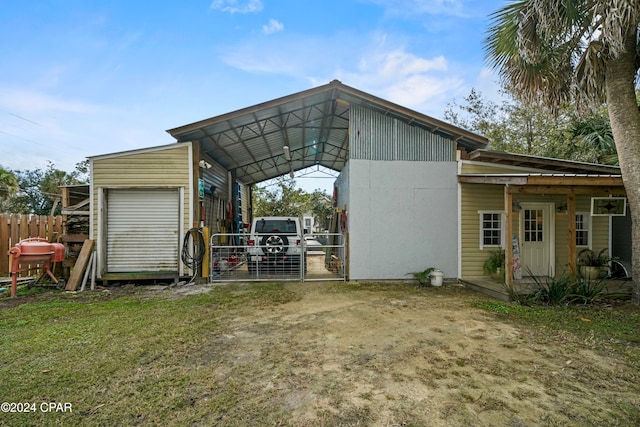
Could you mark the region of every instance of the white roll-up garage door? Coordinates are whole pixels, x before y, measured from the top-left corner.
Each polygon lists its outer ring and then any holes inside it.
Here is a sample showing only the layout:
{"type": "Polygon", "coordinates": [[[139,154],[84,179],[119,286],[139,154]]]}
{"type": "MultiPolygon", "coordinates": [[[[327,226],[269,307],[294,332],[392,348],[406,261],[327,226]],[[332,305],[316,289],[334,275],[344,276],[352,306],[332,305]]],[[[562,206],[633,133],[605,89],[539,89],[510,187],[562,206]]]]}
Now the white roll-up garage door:
{"type": "Polygon", "coordinates": [[[107,255],[106,271],[110,273],[131,272],[177,272],[179,252],[180,198],[179,189],[108,189],[106,196],[106,217],[107,255]]]}

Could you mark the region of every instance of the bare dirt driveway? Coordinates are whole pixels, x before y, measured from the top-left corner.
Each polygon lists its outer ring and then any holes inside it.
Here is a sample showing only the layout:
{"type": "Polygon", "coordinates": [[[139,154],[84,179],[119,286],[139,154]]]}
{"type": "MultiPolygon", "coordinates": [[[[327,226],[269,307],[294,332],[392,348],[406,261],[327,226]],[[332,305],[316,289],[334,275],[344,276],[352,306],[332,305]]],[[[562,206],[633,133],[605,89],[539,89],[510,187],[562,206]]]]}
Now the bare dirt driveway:
{"type": "MultiPolygon", "coordinates": [[[[246,389],[236,408],[216,415],[215,424],[252,423],[251,410],[261,422],[274,425],[391,426],[430,426],[637,425],[640,400],[638,373],[604,343],[594,339],[577,338],[571,334],[506,323],[499,315],[476,307],[476,302],[489,299],[457,287],[421,288],[406,284],[289,283],[281,290],[291,298],[276,305],[252,304],[225,316],[220,325],[184,363],[213,369],[213,377],[220,390],[246,389]],[[240,413],[245,414],[242,423],[238,417],[240,413]]],[[[250,292],[234,284],[234,293],[250,292]]],[[[189,293],[195,291],[186,288],[175,292],[189,293]]],[[[578,318],[567,321],[588,321],[578,318]]]]}

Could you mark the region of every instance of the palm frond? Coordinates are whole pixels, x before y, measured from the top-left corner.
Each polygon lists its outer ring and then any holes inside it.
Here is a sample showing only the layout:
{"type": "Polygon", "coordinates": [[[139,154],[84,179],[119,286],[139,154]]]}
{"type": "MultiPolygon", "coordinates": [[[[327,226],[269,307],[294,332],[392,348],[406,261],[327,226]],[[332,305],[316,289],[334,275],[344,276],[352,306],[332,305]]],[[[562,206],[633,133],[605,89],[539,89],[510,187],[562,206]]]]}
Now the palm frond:
{"type": "Polygon", "coordinates": [[[602,32],[601,39],[604,44],[607,48],[609,55],[614,58],[625,52],[625,40],[629,30],[637,29],[640,19],[640,3],[636,0],[601,0],[596,2],[595,9],[597,14],[603,17],[603,24],[600,28],[602,32]]]}

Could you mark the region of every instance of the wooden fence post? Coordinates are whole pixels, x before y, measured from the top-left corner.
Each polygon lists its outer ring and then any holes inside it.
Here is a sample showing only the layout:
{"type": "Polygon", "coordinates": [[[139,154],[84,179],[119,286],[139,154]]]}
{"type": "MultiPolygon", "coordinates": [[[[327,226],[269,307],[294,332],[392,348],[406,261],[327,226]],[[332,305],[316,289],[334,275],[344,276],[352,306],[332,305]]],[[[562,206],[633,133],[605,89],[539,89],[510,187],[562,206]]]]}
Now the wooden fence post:
{"type": "Polygon", "coordinates": [[[0,214],[0,276],[8,276],[9,268],[9,258],[8,251],[10,248],[9,239],[10,235],[9,226],[9,216],[6,214],[0,214]]]}

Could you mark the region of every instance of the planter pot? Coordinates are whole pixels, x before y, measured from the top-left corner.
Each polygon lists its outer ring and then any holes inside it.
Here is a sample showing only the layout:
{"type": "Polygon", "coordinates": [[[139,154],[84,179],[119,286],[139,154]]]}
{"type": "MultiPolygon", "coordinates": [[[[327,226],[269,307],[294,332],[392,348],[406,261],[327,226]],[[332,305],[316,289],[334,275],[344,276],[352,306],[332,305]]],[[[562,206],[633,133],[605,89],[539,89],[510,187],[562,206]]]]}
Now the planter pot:
{"type": "Polygon", "coordinates": [[[587,280],[594,280],[598,279],[602,271],[602,267],[592,266],[581,266],[580,268],[582,277],[587,280]]]}
{"type": "Polygon", "coordinates": [[[443,272],[438,270],[436,270],[431,273],[431,285],[434,286],[442,286],[443,282],[443,272]]]}

